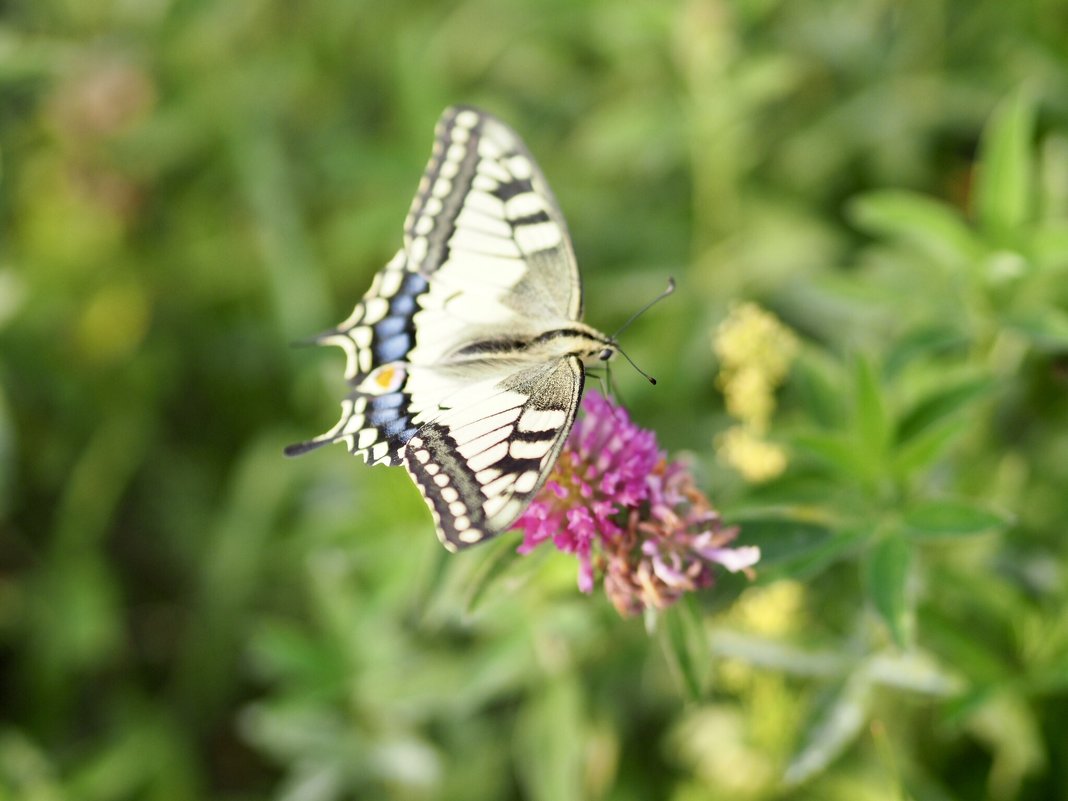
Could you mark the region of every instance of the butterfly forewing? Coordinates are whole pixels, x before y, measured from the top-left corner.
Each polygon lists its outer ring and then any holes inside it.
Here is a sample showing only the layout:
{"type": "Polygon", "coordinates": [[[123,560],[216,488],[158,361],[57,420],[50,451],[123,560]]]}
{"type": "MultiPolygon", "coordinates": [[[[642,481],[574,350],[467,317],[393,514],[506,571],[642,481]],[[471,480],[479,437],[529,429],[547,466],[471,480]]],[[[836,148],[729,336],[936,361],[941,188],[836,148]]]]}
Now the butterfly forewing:
{"type": "Polygon", "coordinates": [[[404,248],[377,275],[371,288],[345,322],[316,340],[344,348],[350,395],[343,401],[341,420],[326,434],[286,450],[293,455],[338,440],[372,464],[405,465],[431,510],[442,543],[452,551],[474,544],[511,526],[545,482],[571,428],[582,395],[582,361],[573,353],[541,354],[527,345],[574,325],[581,315],[582,300],[578,273],[564,219],[541,172],[518,136],[498,119],[470,107],[447,108],[438,122],[432,155],[404,226],[404,248]]]}
{"type": "Polygon", "coordinates": [[[437,124],[433,153],[405,223],[405,245],[412,269],[434,277],[442,287],[498,297],[512,312],[534,317],[580,318],[581,296],[577,267],[563,215],[540,169],[517,135],[497,118],[469,107],[448,108],[437,124]]]}

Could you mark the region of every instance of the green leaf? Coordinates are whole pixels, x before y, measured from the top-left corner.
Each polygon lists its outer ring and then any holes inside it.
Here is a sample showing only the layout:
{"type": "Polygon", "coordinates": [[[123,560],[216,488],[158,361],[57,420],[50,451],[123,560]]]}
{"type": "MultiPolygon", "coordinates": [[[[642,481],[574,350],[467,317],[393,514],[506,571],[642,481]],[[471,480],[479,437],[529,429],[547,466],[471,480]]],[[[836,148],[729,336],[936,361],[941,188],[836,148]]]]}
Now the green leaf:
{"type": "Polygon", "coordinates": [[[796,391],[809,414],[818,424],[829,428],[839,425],[843,417],[842,391],[832,375],[833,365],[826,359],[821,359],[815,354],[809,351],[803,351],[792,369],[789,385],[792,391],[796,391]]]}
{"type": "Polygon", "coordinates": [[[871,529],[866,526],[854,526],[835,531],[829,539],[806,552],[799,555],[780,565],[776,573],[800,580],[810,580],[835,563],[850,558],[859,551],[871,533],[871,529]]]}
{"type": "Polygon", "coordinates": [[[806,452],[844,476],[853,477],[862,469],[863,461],[854,442],[840,433],[805,432],[793,435],[789,440],[792,447],[798,450],[806,452]]]}
{"type": "Polygon", "coordinates": [[[1039,270],[1059,271],[1068,268],[1068,223],[1061,220],[1052,220],[1036,228],[1033,233],[1031,241],[1031,249],[1032,257],[1039,270]]]}
{"type": "Polygon", "coordinates": [[[914,539],[932,539],[966,537],[986,533],[1004,528],[1011,524],[1011,518],[970,501],[964,500],[940,500],[920,502],[906,509],[904,519],[908,535],[914,539]]]}
{"type": "Polygon", "coordinates": [[[0,519],[6,519],[15,483],[17,457],[16,459],[17,437],[15,424],[10,411],[3,387],[0,385],[0,519]]]}
{"type": "Polygon", "coordinates": [[[821,773],[858,737],[869,717],[871,700],[871,686],[865,671],[859,670],[851,676],[825,706],[813,725],[807,731],[803,744],[786,769],[783,780],[787,785],[795,786],[821,773]]]}
{"type": "Polygon", "coordinates": [[[994,386],[993,381],[985,377],[968,380],[951,387],[938,389],[918,402],[902,416],[897,426],[896,442],[899,447],[910,442],[936,425],[958,413],[974,402],[986,395],[994,386]]]}
{"type": "Polygon", "coordinates": [[[854,364],[855,422],[860,462],[875,468],[879,467],[885,456],[889,442],[891,426],[883,400],[882,392],[877,373],[870,361],[863,357],[859,357],[854,364]]]}
{"type": "Polygon", "coordinates": [[[709,675],[710,660],[708,638],[692,597],[688,596],[660,616],[663,647],[669,664],[679,680],[690,700],[700,700],[704,695],[709,675]]]}
{"type": "Polygon", "coordinates": [[[761,559],[757,567],[762,571],[777,564],[789,561],[820,547],[832,537],[832,530],[824,523],[792,517],[789,511],[785,510],[779,514],[760,518],[732,517],[729,522],[740,526],[742,530],[741,540],[747,545],[758,545],[761,549],[761,559]]]}
{"type": "Polygon", "coordinates": [[[968,428],[966,419],[958,417],[945,419],[921,432],[895,450],[893,461],[893,470],[896,477],[906,479],[919,470],[928,467],[944,455],[955,441],[968,428]]]}
{"type": "Polygon", "coordinates": [[[913,192],[898,190],[884,190],[867,193],[853,200],[848,207],[848,212],[856,225],[874,234],[899,238],[917,246],[939,262],[948,263],[970,262],[981,250],[981,246],[959,212],[948,204],[913,192]]]}
{"type": "Polygon", "coordinates": [[[1052,306],[1040,307],[1012,314],[1007,321],[1008,325],[1025,335],[1035,347],[1048,351],[1059,352],[1068,347],[1068,312],[1052,306]]]}
{"type": "Polygon", "coordinates": [[[766,635],[755,634],[739,631],[724,626],[713,628],[710,635],[710,651],[714,657],[737,660],[750,666],[768,669],[794,676],[827,679],[844,677],[854,668],[856,658],[845,649],[839,650],[798,645],[766,635]]]}
{"type": "Polygon", "coordinates": [[[968,336],[957,328],[950,325],[934,324],[911,332],[894,343],[884,360],[883,376],[887,380],[892,379],[900,374],[904,368],[915,361],[944,355],[948,352],[963,350],[969,343],[968,336]]]}
{"type": "Polygon", "coordinates": [[[884,621],[896,644],[903,648],[907,645],[909,630],[909,608],[907,590],[912,547],[906,540],[898,536],[887,536],[872,548],[865,563],[865,578],[869,597],[874,607],[884,621]]]}
{"type": "Polygon", "coordinates": [[[557,674],[541,686],[537,694],[524,705],[516,725],[516,763],[520,780],[526,792],[523,796],[536,801],[578,801],[582,798],[583,734],[585,720],[581,710],[582,694],[574,677],[570,674],[557,674]]]}
{"type": "Polygon", "coordinates": [[[769,515],[763,518],[742,518],[731,516],[730,521],[742,527],[741,542],[761,547],[761,559],[757,566],[758,579],[763,583],[783,578],[810,579],[829,566],[859,550],[871,530],[866,527],[849,527],[838,530],[826,522],[816,522],[813,517],[828,517],[813,509],[806,520],[802,518],[801,512],[797,509],[795,517],[769,515]]]}
{"type": "Polygon", "coordinates": [[[976,209],[978,220],[984,230],[999,238],[1016,229],[1032,218],[1035,192],[1032,143],[1034,132],[1034,112],[1031,100],[1024,91],[1019,91],[1002,103],[995,111],[985,129],[981,140],[976,191],[976,209]]]}

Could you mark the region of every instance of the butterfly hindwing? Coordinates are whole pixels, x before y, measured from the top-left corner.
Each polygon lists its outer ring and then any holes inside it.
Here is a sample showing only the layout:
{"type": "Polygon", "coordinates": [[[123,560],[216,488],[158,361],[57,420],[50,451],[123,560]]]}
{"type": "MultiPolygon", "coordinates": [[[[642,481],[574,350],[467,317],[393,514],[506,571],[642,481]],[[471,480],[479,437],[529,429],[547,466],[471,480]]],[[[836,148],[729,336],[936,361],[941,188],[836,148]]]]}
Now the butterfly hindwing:
{"type": "Polygon", "coordinates": [[[583,373],[581,363],[573,356],[507,376],[477,403],[454,408],[421,427],[405,450],[405,466],[422,493],[434,517],[439,539],[451,552],[476,544],[510,527],[542,486],[555,463],[572,425],[582,391],[583,373]]]}
{"type": "Polygon", "coordinates": [[[376,275],[371,287],[345,322],[315,338],[316,343],[340,346],[346,353],[345,377],[353,390],[343,402],[341,419],[331,430],[310,441],[286,448],[287,454],[294,455],[341,440],[353,454],[362,455],[369,464],[399,465],[402,460],[401,451],[413,433],[411,399],[404,389],[408,374],[407,358],[415,342],[414,316],[417,310],[419,297],[427,292],[427,282],[422,276],[407,269],[407,261],[403,249],[376,275]]]}

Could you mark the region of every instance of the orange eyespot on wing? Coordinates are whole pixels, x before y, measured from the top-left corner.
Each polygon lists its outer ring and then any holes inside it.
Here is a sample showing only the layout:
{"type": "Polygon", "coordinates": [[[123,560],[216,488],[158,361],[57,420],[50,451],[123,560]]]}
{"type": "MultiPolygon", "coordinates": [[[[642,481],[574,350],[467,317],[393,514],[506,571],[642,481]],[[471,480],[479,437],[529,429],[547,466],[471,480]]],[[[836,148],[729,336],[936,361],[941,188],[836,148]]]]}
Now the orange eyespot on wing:
{"type": "Polygon", "coordinates": [[[402,364],[394,362],[382,365],[371,371],[359,386],[359,391],[372,395],[380,395],[398,391],[403,385],[408,372],[402,364]]]}

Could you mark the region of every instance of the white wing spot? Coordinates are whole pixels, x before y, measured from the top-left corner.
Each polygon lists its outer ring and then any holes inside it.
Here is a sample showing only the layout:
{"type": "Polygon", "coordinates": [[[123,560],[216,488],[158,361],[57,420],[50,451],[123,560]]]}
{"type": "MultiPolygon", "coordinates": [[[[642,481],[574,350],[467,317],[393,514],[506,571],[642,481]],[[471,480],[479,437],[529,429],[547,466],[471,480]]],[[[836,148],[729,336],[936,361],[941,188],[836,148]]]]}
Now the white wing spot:
{"type": "Polygon", "coordinates": [[[382,277],[381,285],[379,289],[379,294],[384,297],[389,298],[393,297],[400,288],[404,275],[403,270],[391,269],[387,269],[381,273],[382,277]]]}
{"type": "Polygon", "coordinates": [[[440,466],[435,463],[428,463],[425,468],[427,473],[432,476],[436,475],[440,470],[440,466]]]}
{"type": "Polygon", "coordinates": [[[449,504],[449,512],[455,516],[462,516],[466,511],[466,507],[464,503],[460,501],[455,501],[449,504]]]}
{"type": "Polygon", "coordinates": [[[470,458],[478,454],[499,443],[511,434],[514,427],[511,425],[506,425],[492,430],[480,436],[475,437],[459,445],[457,449],[460,454],[465,458],[470,458]]]}
{"type": "Polygon", "coordinates": [[[475,455],[469,459],[468,464],[469,469],[478,472],[496,463],[508,453],[508,443],[502,441],[496,445],[481,452],[475,455]]]}
{"type": "Polygon", "coordinates": [[[361,429],[356,444],[357,449],[361,450],[365,450],[371,446],[378,438],[378,434],[376,430],[372,429],[361,429]]]}
{"type": "Polygon", "coordinates": [[[498,198],[486,192],[476,190],[468,193],[465,199],[465,208],[469,208],[502,220],[506,212],[505,203],[498,198]]]}
{"type": "Polygon", "coordinates": [[[481,190],[489,192],[493,192],[498,188],[499,184],[498,182],[487,176],[482,174],[476,174],[472,180],[472,187],[477,190],[481,190]]]}
{"type": "Polygon", "coordinates": [[[562,240],[562,235],[558,226],[552,222],[539,223],[524,225],[516,228],[514,235],[516,241],[523,252],[529,254],[557,247],[562,240]]]}
{"type": "Polygon", "coordinates": [[[469,140],[470,134],[466,128],[457,126],[451,132],[452,139],[457,142],[464,143],[469,140]]]}
{"type": "Polygon", "coordinates": [[[476,474],[476,479],[483,485],[488,483],[501,475],[502,471],[497,468],[488,468],[477,473],[476,474]]]}
{"type": "Polygon", "coordinates": [[[506,222],[500,218],[483,213],[473,209],[468,206],[463,209],[456,219],[455,224],[458,228],[467,228],[483,233],[500,237],[512,237],[512,227],[506,222]]]}
{"type": "Polygon", "coordinates": [[[462,160],[466,153],[466,149],[461,143],[454,143],[448,149],[446,157],[449,161],[458,162],[462,160]]]}
{"type": "Polygon", "coordinates": [[[387,442],[379,442],[373,446],[370,452],[372,460],[376,462],[384,458],[388,453],[389,447],[387,442]]]}
{"type": "Polygon", "coordinates": [[[413,229],[415,234],[422,236],[429,234],[433,230],[435,222],[433,218],[427,214],[419,218],[413,229]]]}
{"type": "Polygon", "coordinates": [[[470,520],[466,517],[461,517],[454,520],[454,525],[458,531],[458,538],[462,541],[468,544],[473,544],[483,540],[483,532],[476,529],[470,529],[470,520]]]}
{"type": "Polygon", "coordinates": [[[483,504],[484,515],[488,518],[492,518],[501,512],[511,501],[511,496],[502,494],[491,498],[483,504]]]}
{"type": "Polygon", "coordinates": [[[534,489],[539,477],[538,471],[525,471],[515,482],[515,491],[520,494],[527,493],[534,489]]]}
{"type": "Polygon", "coordinates": [[[451,503],[458,500],[459,494],[455,488],[450,486],[442,488],[441,493],[442,497],[446,502],[451,503]]]}
{"type": "Polygon", "coordinates": [[[413,239],[408,249],[408,254],[414,266],[418,266],[425,260],[428,250],[428,246],[427,239],[421,235],[413,239]]]}
{"type": "Polygon", "coordinates": [[[508,182],[512,180],[512,176],[502,167],[497,162],[485,159],[483,159],[478,162],[477,172],[485,175],[499,182],[508,182]]]}
{"type": "Polygon", "coordinates": [[[439,170],[439,175],[452,179],[459,171],[460,163],[456,161],[446,161],[441,166],[439,170]]]}
{"type": "Polygon", "coordinates": [[[446,473],[439,473],[433,477],[433,481],[439,488],[443,488],[449,484],[449,479],[446,473]]]}
{"type": "Polygon", "coordinates": [[[389,302],[384,298],[380,297],[376,297],[365,300],[365,320],[366,324],[371,325],[378,322],[385,317],[389,310],[389,302]]]}
{"type": "Polygon", "coordinates": [[[438,215],[442,210],[442,202],[440,198],[434,197],[433,196],[428,198],[424,206],[424,214],[432,216],[438,215]]]}
{"type": "Polygon", "coordinates": [[[356,372],[356,365],[358,357],[364,352],[358,352],[354,342],[349,336],[340,334],[322,338],[318,341],[324,344],[331,344],[342,348],[346,354],[346,368],[345,372],[346,378],[351,378],[356,372]]]}
{"type": "Polygon", "coordinates": [[[483,492],[489,499],[499,495],[511,486],[514,482],[515,478],[513,474],[507,473],[490,482],[483,487],[483,492]]]}
{"type": "Polygon", "coordinates": [[[509,219],[516,219],[533,215],[546,210],[546,206],[542,198],[534,192],[524,192],[508,199],[505,203],[504,211],[509,219]]]}
{"type": "Polygon", "coordinates": [[[442,198],[450,194],[452,190],[452,185],[451,181],[444,177],[439,177],[435,183],[432,191],[435,196],[442,198]]]}
{"type": "Polygon", "coordinates": [[[520,155],[516,155],[506,159],[506,166],[512,174],[518,179],[522,180],[529,179],[532,175],[532,167],[530,161],[524,156],[520,155]]]}
{"type": "Polygon", "coordinates": [[[456,126],[463,128],[473,128],[478,124],[479,116],[474,110],[466,109],[457,114],[454,121],[456,126]]]}
{"type": "Polygon", "coordinates": [[[427,450],[423,449],[417,449],[414,453],[416,460],[421,464],[426,464],[429,459],[429,454],[427,450]]]}
{"type": "Polygon", "coordinates": [[[552,440],[536,441],[529,441],[517,440],[510,443],[509,455],[514,458],[519,459],[541,459],[548,451],[552,443],[552,440]]]}
{"type": "Polygon", "coordinates": [[[558,430],[563,426],[567,418],[566,412],[558,410],[538,410],[532,409],[523,413],[518,423],[518,430],[525,432],[558,430]]]}
{"type": "Polygon", "coordinates": [[[472,251],[493,256],[515,258],[521,255],[520,250],[511,239],[481,233],[469,228],[459,228],[449,240],[450,247],[454,249],[472,251]]]}
{"type": "Polygon", "coordinates": [[[503,153],[500,145],[491,139],[484,137],[479,141],[478,149],[479,155],[488,159],[498,159],[503,153]]]}
{"type": "MultiPolygon", "coordinates": [[[[453,439],[460,439],[469,440],[483,435],[514,422],[520,412],[520,408],[510,408],[503,411],[456,425],[452,432],[453,439]]],[[[507,433],[511,433],[510,427],[507,433]]]]}
{"type": "Polygon", "coordinates": [[[350,336],[359,348],[369,348],[373,337],[371,328],[362,325],[352,329],[348,332],[350,336]]]}

